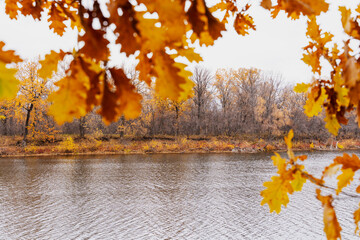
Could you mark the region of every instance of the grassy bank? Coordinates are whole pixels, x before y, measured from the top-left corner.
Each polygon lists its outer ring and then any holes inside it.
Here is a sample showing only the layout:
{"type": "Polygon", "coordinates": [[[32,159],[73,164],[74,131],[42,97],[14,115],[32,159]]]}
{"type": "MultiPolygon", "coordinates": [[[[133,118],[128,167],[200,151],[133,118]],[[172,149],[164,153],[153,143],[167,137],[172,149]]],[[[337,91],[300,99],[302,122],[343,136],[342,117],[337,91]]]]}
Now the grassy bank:
{"type": "MultiPolygon", "coordinates": [[[[50,141],[46,141],[39,139],[32,139],[24,147],[20,136],[2,136],[0,142],[0,157],[15,156],[59,155],[93,155],[116,154],[139,154],[162,153],[219,153],[221,152],[244,153],[269,152],[286,150],[286,145],[282,139],[274,140],[266,140],[260,139],[248,140],[225,137],[210,138],[196,137],[170,137],[166,136],[151,138],[138,138],[109,136],[78,138],[73,136],[63,135],[50,141]]],[[[331,140],[323,142],[308,140],[295,140],[293,146],[295,150],[319,150],[352,149],[360,149],[360,141],[352,139],[344,139],[339,141],[331,140]]]]}

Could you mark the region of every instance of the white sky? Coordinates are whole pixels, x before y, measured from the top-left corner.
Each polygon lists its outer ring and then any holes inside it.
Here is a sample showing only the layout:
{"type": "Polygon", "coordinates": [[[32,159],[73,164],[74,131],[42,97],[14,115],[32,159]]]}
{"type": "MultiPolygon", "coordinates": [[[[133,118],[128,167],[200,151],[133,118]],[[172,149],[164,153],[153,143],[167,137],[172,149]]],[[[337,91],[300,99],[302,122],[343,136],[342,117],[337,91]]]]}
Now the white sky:
{"type": "MultiPolygon", "coordinates": [[[[233,29],[231,25],[227,27],[228,31],[223,33],[223,38],[216,41],[214,46],[208,47],[198,47],[197,50],[202,56],[204,60],[203,65],[215,71],[219,67],[227,68],[254,67],[269,71],[283,75],[284,80],[290,83],[310,81],[312,76],[311,69],[301,61],[303,50],[301,48],[307,45],[308,41],[305,35],[306,29],[306,18],[294,21],[288,19],[283,12],[274,20],[270,18],[270,13],[262,8],[257,6],[259,1],[253,1],[252,14],[254,18],[257,30],[255,31],[250,31],[250,35],[245,36],[239,36],[233,29]]],[[[11,20],[5,15],[4,4],[1,0],[0,7],[0,41],[5,41],[7,49],[14,49],[21,57],[33,59],[42,56],[52,50],[70,50],[75,46],[77,33],[69,28],[62,38],[53,33],[49,28],[49,24],[46,20],[40,21],[35,21],[29,17],[18,17],[18,20],[11,20]]],[[[334,40],[341,44],[344,35],[342,31],[340,16],[338,9],[339,3],[348,7],[355,8],[358,1],[348,0],[337,1],[330,0],[330,11],[320,16],[318,21],[323,29],[329,31],[337,36],[334,40]]],[[[119,46],[112,46],[112,58],[114,64],[122,64],[124,60],[123,54],[118,54],[119,46]]],[[[326,71],[327,67],[322,75],[327,76],[326,71]]]]}

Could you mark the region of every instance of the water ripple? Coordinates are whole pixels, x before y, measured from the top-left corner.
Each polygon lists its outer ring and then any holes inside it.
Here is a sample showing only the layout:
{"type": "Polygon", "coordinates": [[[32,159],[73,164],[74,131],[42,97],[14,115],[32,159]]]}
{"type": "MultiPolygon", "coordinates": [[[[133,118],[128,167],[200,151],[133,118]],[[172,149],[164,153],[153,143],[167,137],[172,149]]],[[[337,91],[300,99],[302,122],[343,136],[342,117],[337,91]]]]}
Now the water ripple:
{"type": "MultiPolygon", "coordinates": [[[[324,239],[322,220],[322,209],[320,203],[315,199],[314,188],[310,185],[305,185],[303,192],[292,196],[289,206],[279,215],[269,213],[267,207],[260,205],[261,198],[259,193],[263,188],[262,184],[275,172],[268,155],[230,155],[226,154],[210,155],[185,155],[124,156],[107,158],[24,159],[12,159],[0,160],[0,239],[169,239],[324,239]]],[[[343,239],[352,239],[354,230],[351,212],[357,208],[359,202],[346,198],[334,201],[340,223],[343,228],[343,239]]],[[[311,154],[307,164],[312,170],[320,172],[329,159],[333,158],[333,153],[311,154]]]]}

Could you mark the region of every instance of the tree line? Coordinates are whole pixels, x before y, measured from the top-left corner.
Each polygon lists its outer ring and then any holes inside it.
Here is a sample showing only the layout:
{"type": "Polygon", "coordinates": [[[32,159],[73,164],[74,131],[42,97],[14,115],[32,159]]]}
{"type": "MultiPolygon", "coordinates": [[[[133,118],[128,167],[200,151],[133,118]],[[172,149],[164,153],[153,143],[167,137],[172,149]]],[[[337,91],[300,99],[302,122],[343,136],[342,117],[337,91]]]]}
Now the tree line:
{"type": "MultiPolygon", "coordinates": [[[[214,73],[205,67],[198,65],[192,68],[193,96],[189,99],[185,97],[176,101],[158,97],[155,93],[154,88],[139,80],[139,75],[134,66],[123,66],[123,70],[135,86],[137,91],[142,97],[142,112],[139,118],[129,120],[122,117],[109,125],[104,124],[97,108],[82,117],[60,126],[56,124],[48,111],[51,102],[47,99],[50,93],[56,90],[54,83],[66,69],[66,63],[60,66],[63,70],[49,80],[45,80],[39,77],[38,72],[40,66],[39,62],[29,61],[18,65],[17,77],[19,84],[17,98],[4,100],[0,104],[0,117],[1,121],[0,134],[13,136],[22,135],[25,142],[30,138],[36,138],[48,141],[54,140],[57,134],[76,134],[83,138],[87,134],[99,133],[104,134],[116,134],[120,137],[126,136],[141,137],[176,136],[201,136],[205,137],[216,136],[276,138],[283,135],[292,128],[299,137],[323,140],[330,137],[323,123],[324,114],[310,119],[303,113],[303,106],[306,101],[306,95],[295,93],[292,86],[283,84],[283,80],[281,75],[252,68],[226,69],[217,69],[214,73]]],[[[356,137],[359,133],[356,121],[356,114],[349,114],[349,123],[341,129],[339,137],[356,137]]]]}

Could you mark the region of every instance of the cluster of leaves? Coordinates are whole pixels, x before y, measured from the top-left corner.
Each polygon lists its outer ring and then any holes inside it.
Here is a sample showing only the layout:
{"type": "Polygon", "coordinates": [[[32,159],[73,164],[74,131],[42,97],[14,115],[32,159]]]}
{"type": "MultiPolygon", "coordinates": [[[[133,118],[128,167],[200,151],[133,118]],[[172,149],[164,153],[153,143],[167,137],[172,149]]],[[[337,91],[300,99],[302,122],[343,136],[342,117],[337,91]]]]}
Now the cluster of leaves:
{"type": "Polygon", "coordinates": [[[352,17],[352,11],[344,7],[340,7],[342,25],[347,38],[344,42],[343,46],[340,50],[336,43],[332,43],[333,34],[322,31],[316,21],[315,16],[309,18],[307,31],[307,35],[310,40],[309,44],[304,49],[306,52],[303,56],[302,60],[311,67],[313,72],[318,77],[310,84],[299,84],[293,89],[297,92],[307,94],[307,101],[305,107],[305,113],[310,117],[317,115],[321,112],[324,107],[326,114],[325,120],[326,127],[333,135],[337,135],[342,124],[347,124],[348,120],[345,113],[357,109],[358,121],[360,116],[359,106],[360,100],[359,96],[360,88],[360,68],[359,47],[355,51],[348,46],[353,42],[360,40],[360,27],[358,21],[358,16],[360,13],[360,4],[355,11],[357,16],[352,17]],[[322,59],[331,66],[330,79],[321,79],[322,69],[322,59]]]}
{"type": "MultiPolygon", "coordinates": [[[[336,157],[332,163],[324,169],[321,178],[317,178],[305,171],[305,166],[301,163],[307,159],[307,155],[295,156],[292,150],[292,143],[291,141],[294,135],[292,129],[285,139],[288,149],[287,154],[289,159],[284,159],[277,153],[272,157],[273,163],[278,169],[277,176],[273,176],[269,182],[265,182],[264,185],[267,188],[260,193],[263,198],[261,205],[268,204],[271,212],[276,211],[274,212],[280,213],[282,205],[286,206],[289,202],[289,194],[291,194],[295,191],[301,191],[304,183],[308,180],[318,186],[316,189],[316,193],[317,199],[321,202],[324,209],[323,211],[324,231],[328,239],[336,239],[341,238],[340,232],[341,228],[336,216],[335,210],[332,204],[334,198],[332,194],[327,195],[325,196],[321,195],[321,188],[332,188],[326,185],[326,179],[335,175],[341,170],[341,172],[337,177],[337,187],[335,190],[337,196],[341,193],[343,188],[350,184],[354,177],[356,171],[360,170],[360,159],[354,154],[351,156],[345,153],[342,156],[336,157]]],[[[356,225],[355,233],[359,233],[360,212],[360,208],[353,213],[354,221],[356,225]]],[[[360,185],[355,191],[360,194],[360,185]]]]}
{"type": "MultiPolygon", "coordinates": [[[[128,118],[139,116],[141,96],[134,91],[134,87],[122,70],[107,66],[110,56],[108,33],[116,36],[115,44],[121,44],[121,51],[128,56],[133,55],[139,60],[137,67],[141,80],[149,84],[156,78],[155,90],[159,96],[175,100],[191,96],[193,84],[189,79],[191,73],[185,69],[186,65],[175,60],[179,57],[184,57],[191,61],[202,61],[201,56],[194,51],[193,43],[197,42],[201,45],[213,45],[215,40],[222,36],[222,32],[231,17],[235,17],[234,28],[239,34],[244,35],[251,29],[256,30],[253,19],[248,13],[251,5],[240,7],[238,1],[226,0],[218,1],[213,7],[209,8],[204,0],[187,1],[183,0],[140,0],[136,1],[118,0],[111,0],[105,5],[101,5],[98,0],[90,1],[86,7],[82,1],[74,0],[5,0],[5,12],[12,19],[16,19],[19,15],[30,16],[37,20],[46,16],[51,28],[56,34],[62,36],[68,26],[78,30],[79,34],[78,41],[80,48],[72,51],[58,53],[53,51],[44,57],[39,75],[43,78],[49,78],[57,69],[58,62],[63,60],[67,56],[71,56],[72,60],[64,78],[55,84],[60,88],[50,98],[53,104],[50,110],[59,124],[84,115],[96,106],[101,106],[99,112],[107,124],[123,115],[128,118]],[[221,21],[212,14],[216,11],[225,12],[224,16],[221,21]]],[[[273,18],[277,15],[280,10],[284,10],[290,17],[295,19],[302,15],[317,15],[327,10],[328,5],[324,0],[308,1],[310,0],[294,1],[278,0],[276,6],[269,0],[263,0],[261,6],[272,11],[273,18]]],[[[4,43],[0,42],[0,67],[2,74],[0,81],[0,97],[5,97],[15,93],[14,71],[6,68],[5,64],[22,61],[13,51],[3,51],[4,43]]]]}

